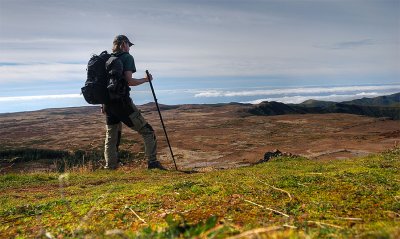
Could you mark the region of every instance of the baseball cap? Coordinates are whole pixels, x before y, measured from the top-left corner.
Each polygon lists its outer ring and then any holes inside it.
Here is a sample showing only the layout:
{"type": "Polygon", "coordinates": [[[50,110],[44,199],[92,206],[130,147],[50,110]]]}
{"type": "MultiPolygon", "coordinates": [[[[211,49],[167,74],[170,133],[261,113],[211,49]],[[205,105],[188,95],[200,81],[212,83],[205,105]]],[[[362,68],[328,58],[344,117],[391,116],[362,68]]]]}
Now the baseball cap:
{"type": "Polygon", "coordinates": [[[128,43],[129,45],[130,46],[135,45],[131,42],[130,42],[128,38],[124,35],[117,35],[114,39],[113,43],[119,43],[124,42],[124,41],[128,43]]]}

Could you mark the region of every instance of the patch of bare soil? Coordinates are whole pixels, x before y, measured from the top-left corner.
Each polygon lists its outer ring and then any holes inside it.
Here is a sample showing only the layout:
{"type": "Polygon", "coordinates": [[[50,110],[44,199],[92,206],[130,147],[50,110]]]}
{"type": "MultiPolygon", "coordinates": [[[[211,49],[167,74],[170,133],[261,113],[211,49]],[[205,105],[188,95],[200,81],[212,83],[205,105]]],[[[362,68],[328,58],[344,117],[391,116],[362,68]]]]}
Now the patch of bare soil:
{"type": "MultiPolygon", "coordinates": [[[[175,107],[162,111],[163,116],[178,167],[187,169],[228,168],[252,164],[263,158],[265,152],[277,149],[281,151],[316,159],[333,159],[357,157],[383,151],[392,147],[400,141],[400,121],[345,114],[313,114],[269,116],[254,116],[244,113],[249,106],[245,105],[232,104],[230,105],[186,105],[175,107]]],[[[105,117],[100,112],[99,107],[83,107],[79,108],[53,109],[40,111],[10,114],[0,114],[0,142],[1,148],[17,148],[26,147],[59,150],[102,150],[104,142],[105,130],[105,117]]],[[[173,168],[172,159],[169,152],[159,118],[153,105],[140,106],[144,116],[156,131],[159,144],[159,159],[169,167],[173,168]]],[[[133,152],[140,152],[144,150],[140,135],[124,126],[122,139],[120,148],[133,152]]],[[[132,164],[143,168],[145,164],[132,164]]]]}

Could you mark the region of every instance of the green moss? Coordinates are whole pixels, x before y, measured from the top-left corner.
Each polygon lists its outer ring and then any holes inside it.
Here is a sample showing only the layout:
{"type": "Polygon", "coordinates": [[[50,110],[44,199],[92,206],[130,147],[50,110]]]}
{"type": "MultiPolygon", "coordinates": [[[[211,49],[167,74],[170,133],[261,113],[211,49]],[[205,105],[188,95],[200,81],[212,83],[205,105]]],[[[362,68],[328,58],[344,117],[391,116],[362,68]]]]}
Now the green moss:
{"type": "Polygon", "coordinates": [[[325,161],[316,161],[303,158],[281,157],[256,166],[187,175],[179,172],[148,171],[136,169],[129,171],[113,171],[97,170],[93,172],[61,174],[42,173],[28,174],[8,174],[0,176],[0,216],[3,223],[0,227],[0,236],[5,237],[36,237],[42,232],[48,232],[55,236],[67,238],[100,237],[109,237],[110,230],[119,229],[123,231],[114,231],[116,237],[122,234],[131,238],[223,238],[257,228],[265,228],[280,227],[267,234],[279,238],[396,238],[399,234],[400,188],[399,183],[400,149],[395,149],[381,154],[362,158],[325,161]],[[289,215],[289,218],[270,210],[272,209],[289,215]]]}

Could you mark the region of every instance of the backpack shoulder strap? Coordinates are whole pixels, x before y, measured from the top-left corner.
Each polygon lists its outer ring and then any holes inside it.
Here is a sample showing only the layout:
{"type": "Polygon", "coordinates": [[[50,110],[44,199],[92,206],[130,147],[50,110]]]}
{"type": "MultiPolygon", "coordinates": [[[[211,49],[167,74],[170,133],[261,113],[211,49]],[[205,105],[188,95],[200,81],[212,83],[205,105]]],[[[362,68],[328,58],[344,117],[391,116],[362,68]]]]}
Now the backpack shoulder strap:
{"type": "Polygon", "coordinates": [[[111,56],[114,56],[119,58],[120,57],[126,54],[128,54],[128,52],[114,52],[116,53],[111,53],[111,56]]]}
{"type": "Polygon", "coordinates": [[[111,55],[105,63],[106,69],[106,70],[110,70],[114,63],[118,58],[117,56],[111,55]]]}

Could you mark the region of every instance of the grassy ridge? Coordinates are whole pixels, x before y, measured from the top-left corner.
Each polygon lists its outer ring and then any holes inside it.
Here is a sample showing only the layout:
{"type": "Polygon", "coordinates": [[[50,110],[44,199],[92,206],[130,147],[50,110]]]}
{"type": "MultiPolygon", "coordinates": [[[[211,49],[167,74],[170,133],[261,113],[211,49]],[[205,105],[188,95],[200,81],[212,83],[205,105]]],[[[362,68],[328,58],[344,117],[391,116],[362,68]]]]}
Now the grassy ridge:
{"type": "Polygon", "coordinates": [[[299,104],[286,104],[278,102],[263,102],[248,110],[249,114],[260,115],[271,115],[294,114],[304,114],[311,113],[315,114],[338,113],[343,113],[363,115],[374,117],[387,117],[396,120],[400,120],[400,93],[390,95],[371,98],[365,98],[349,101],[342,102],[340,103],[329,101],[308,100],[299,104]]]}
{"type": "Polygon", "coordinates": [[[355,159],[324,161],[315,161],[302,158],[277,158],[267,163],[254,166],[235,169],[193,174],[174,172],[151,171],[123,168],[117,171],[73,172],[62,174],[39,173],[35,174],[8,174],[0,176],[0,238],[15,237],[28,238],[37,237],[79,238],[88,237],[172,238],[179,237],[222,238],[233,236],[240,238],[248,238],[258,233],[263,237],[288,238],[346,238],[350,237],[371,238],[398,238],[400,234],[400,169],[400,148],[382,154],[355,159]]]}
{"type": "Polygon", "coordinates": [[[286,104],[278,102],[263,102],[259,104],[248,110],[248,113],[255,115],[273,115],[296,114],[306,114],[310,113],[315,114],[340,113],[354,114],[375,117],[386,117],[390,118],[394,120],[400,120],[400,107],[396,105],[390,106],[375,106],[359,105],[349,104],[330,102],[321,102],[301,104],[286,104]]]}

